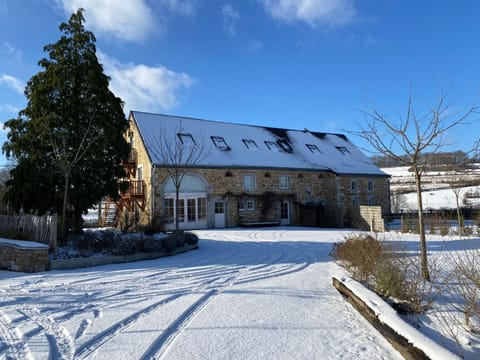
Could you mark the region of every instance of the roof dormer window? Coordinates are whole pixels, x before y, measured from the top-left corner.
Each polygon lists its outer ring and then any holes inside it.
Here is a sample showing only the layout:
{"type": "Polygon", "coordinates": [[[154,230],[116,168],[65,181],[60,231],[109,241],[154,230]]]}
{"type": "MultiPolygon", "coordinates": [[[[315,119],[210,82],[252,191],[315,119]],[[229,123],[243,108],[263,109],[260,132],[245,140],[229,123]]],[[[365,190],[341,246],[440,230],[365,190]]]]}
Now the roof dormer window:
{"type": "Polygon", "coordinates": [[[231,149],[226,142],[223,137],[217,136],[211,136],[211,138],[216,147],[222,150],[226,151],[231,150],[231,149]]]}
{"type": "Polygon", "coordinates": [[[321,153],[320,149],[316,146],[318,145],[312,144],[306,144],[306,147],[313,153],[321,153]]]}
{"type": "Polygon", "coordinates": [[[177,135],[179,138],[182,144],[187,145],[194,145],[196,144],[194,140],[192,135],[188,133],[178,133],[177,135]]]}
{"type": "Polygon", "coordinates": [[[276,142],[272,141],[265,141],[265,143],[268,149],[274,151],[280,151],[280,147],[279,146],[276,142]]]}
{"type": "Polygon", "coordinates": [[[242,140],[246,147],[251,150],[257,150],[258,148],[258,147],[255,141],[250,139],[244,139],[242,140]]]}
{"type": "Polygon", "coordinates": [[[343,146],[338,146],[335,148],[343,154],[343,155],[350,154],[352,153],[348,150],[349,149],[343,146]]]}

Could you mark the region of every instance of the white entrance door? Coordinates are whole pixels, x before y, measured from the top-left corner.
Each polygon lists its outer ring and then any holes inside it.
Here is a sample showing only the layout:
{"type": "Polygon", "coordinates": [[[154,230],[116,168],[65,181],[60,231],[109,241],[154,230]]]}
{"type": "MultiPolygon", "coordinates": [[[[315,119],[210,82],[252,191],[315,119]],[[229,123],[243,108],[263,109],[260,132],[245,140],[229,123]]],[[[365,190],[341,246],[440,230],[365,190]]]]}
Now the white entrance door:
{"type": "Polygon", "coordinates": [[[214,223],[215,228],[221,228],[225,227],[225,204],[223,200],[216,200],[215,203],[215,208],[214,223]]]}
{"type": "Polygon", "coordinates": [[[284,200],[281,201],[280,210],[280,224],[283,225],[289,225],[290,223],[290,204],[288,201],[284,200]]]}

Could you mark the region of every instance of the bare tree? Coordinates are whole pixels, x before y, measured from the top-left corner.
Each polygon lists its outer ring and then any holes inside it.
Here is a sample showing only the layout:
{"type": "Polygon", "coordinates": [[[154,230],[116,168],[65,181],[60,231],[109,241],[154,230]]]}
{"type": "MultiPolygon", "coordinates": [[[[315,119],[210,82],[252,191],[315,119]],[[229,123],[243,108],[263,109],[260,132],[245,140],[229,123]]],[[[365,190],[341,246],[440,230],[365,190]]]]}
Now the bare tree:
{"type": "Polygon", "coordinates": [[[184,178],[191,168],[198,164],[207,157],[209,152],[206,148],[203,135],[195,138],[189,134],[185,134],[181,122],[175,129],[173,133],[167,132],[166,128],[160,128],[156,138],[155,136],[147,143],[151,144],[149,151],[160,161],[159,165],[165,168],[175,188],[176,195],[175,198],[176,209],[175,214],[175,228],[178,233],[179,229],[179,218],[180,198],[179,200],[180,188],[184,178]]]}
{"type": "Polygon", "coordinates": [[[443,138],[446,132],[459,125],[468,124],[471,116],[479,111],[476,105],[454,112],[453,104],[448,98],[448,93],[440,89],[435,105],[426,109],[423,114],[417,114],[414,108],[413,97],[410,92],[406,114],[399,117],[398,122],[393,122],[385,115],[381,113],[376,109],[362,111],[365,119],[365,124],[358,124],[361,130],[350,132],[359,136],[372,146],[374,151],[411,168],[414,172],[417,197],[421,260],[422,275],[425,280],[430,280],[428,266],[422,198],[422,176],[428,163],[428,154],[438,152],[438,150],[446,145],[443,138]]]}
{"type": "Polygon", "coordinates": [[[400,192],[396,191],[393,191],[391,197],[391,208],[394,213],[398,213],[402,211],[404,209],[408,208],[409,204],[407,199],[405,195],[400,192]]]}

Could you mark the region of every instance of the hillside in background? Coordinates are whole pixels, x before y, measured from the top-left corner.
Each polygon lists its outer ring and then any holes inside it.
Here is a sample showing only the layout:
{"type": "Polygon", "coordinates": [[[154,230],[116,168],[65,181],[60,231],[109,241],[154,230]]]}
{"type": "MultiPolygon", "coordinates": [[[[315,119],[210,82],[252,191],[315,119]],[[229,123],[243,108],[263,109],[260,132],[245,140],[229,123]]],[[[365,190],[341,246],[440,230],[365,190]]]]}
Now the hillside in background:
{"type": "MultiPolygon", "coordinates": [[[[461,207],[472,208],[480,208],[480,163],[472,163],[458,171],[450,171],[446,170],[447,166],[439,164],[434,165],[437,170],[430,170],[423,175],[423,204],[425,209],[452,209],[456,208],[455,194],[453,189],[458,188],[460,205],[461,207]]],[[[392,212],[417,210],[417,206],[414,175],[407,167],[382,167],[383,171],[391,176],[392,212]]]]}

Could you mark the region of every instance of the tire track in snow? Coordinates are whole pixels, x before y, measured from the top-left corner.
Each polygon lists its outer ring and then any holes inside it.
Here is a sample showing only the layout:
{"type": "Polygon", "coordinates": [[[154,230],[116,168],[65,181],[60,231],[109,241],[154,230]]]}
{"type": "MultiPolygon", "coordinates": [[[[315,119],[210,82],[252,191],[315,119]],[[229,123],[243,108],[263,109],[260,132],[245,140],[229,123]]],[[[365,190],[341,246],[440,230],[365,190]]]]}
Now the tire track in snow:
{"type": "Polygon", "coordinates": [[[0,346],[0,356],[2,353],[6,353],[6,360],[19,360],[34,359],[27,345],[23,339],[23,336],[18,327],[14,327],[11,320],[4,312],[0,310],[0,339],[3,339],[4,346],[0,346]]]}
{"type": "Polygon", "coordinates": [[[212,297],[218,293],[218,289],[212,289],[184,311],[150,346],[140,358],[140,360],[160,359],[167,353],[170,346],[177,337],[193,318],[195,318],[198,314],[210,301],[212,297]]]}

